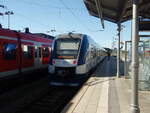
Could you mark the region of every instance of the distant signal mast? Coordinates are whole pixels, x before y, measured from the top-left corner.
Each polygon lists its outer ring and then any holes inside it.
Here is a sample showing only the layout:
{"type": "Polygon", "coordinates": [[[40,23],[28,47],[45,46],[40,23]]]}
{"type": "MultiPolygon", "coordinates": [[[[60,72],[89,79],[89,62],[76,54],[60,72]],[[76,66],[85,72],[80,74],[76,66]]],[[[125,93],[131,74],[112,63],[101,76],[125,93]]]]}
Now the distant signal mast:
{"type": "MultiPolygon", "coordinates": [[[[7,8],[7,7],[3,5],[0,4],[0,8],[8,9],[7,8]]],[[[3,16],[5,14],[1,12],[0,11],[0,16],[3,16]]]]}
{"type": "Polygon", "coordinates": [[[6,6],[2,5],[0,5],[1,8],[6,8],[6,6]]]}

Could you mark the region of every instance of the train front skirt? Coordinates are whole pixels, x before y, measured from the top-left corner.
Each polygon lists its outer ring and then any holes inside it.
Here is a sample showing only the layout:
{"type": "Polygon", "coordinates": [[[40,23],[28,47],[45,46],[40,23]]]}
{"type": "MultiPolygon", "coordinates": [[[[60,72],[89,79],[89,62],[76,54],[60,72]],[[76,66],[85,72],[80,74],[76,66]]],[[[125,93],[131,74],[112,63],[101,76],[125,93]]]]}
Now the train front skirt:
{"type": "Polygon", "coordinates": [[[49,74],[48,78],[49,82],[50,85],[61,86],[78,86],[82,84],[86,79],[87,77],[88,79],[88,75],[86,74],[79,75],[75,74],[71,74],[71,73],[67,75],[66,76],[62,74],[56,74],[58,75],[54,74],[49,74]]]}

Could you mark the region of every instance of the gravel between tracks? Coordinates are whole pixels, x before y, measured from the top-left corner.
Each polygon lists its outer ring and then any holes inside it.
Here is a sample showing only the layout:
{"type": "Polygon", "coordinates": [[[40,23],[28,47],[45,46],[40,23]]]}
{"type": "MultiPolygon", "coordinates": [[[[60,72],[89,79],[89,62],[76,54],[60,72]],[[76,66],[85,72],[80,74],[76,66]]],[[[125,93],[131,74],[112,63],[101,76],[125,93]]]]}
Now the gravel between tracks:
{"type": "Polygon", "coordinates": [[[40,78],[39,80],[35,81],[32,82],[9,91],[8,91],[5,93],[0,94],[0,113],[60,113],[63,108],[76,93],[79,89],[79,87],[74,88],[70,87],[50,87],[48,84],[47,78],[46,77],[44,78],[40,78]]]}
{"type": "Polygon", "coordinates": [[[49,89],[48,83],[46,78],[41,78],[41,79],[32,83],[28,84],[25,85],[25,86],[17,88],[9,92],[9,91],[0,95],[0,113],[13,113],[17,111],[19,109],[28,104],[38,97],[40,95],[42,95],[46,93],[47,91],[48,93],[48,87],[49,89]]]}

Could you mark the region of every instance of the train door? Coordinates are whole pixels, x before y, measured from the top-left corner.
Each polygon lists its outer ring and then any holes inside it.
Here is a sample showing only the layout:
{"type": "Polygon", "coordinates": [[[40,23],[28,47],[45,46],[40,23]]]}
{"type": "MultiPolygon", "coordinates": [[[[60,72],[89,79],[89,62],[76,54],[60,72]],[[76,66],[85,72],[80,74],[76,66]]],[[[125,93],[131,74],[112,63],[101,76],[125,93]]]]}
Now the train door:
{"type": "Polygon", "coordinates": [[[22,70],[21,68],[22,72],[29,72],[34,70],[34,64],[33,49],[33,44],[32,43],[24,42],[26,41],[22,42],[22,63],[21,61],[22,65],[22,70]]]}
{"type": "Polygon", "coordinates": [[[46,46],[45,45],[42,49],[42,61],[43,67],[46,66],[47,66],[48,62],[49,64],[50,54],[50,47],[46,46]]]}
{"type": "Polygon", "coordinates": [[[39,46],[35,46],[34,53],[34,63],[35,69],[39,69],[40,68],[42,64],[42,59],[41,61],[42,57],[41,59],[42,56],[41,53],[42,55],[41,47],[39,46]]]}
{"type": "Polygon", "coordinates": [[[34,51],[34,65],[35,69],[37,69],[39,65],[39,61],[38,50],[38,46],[35,46],[34,51]]]}

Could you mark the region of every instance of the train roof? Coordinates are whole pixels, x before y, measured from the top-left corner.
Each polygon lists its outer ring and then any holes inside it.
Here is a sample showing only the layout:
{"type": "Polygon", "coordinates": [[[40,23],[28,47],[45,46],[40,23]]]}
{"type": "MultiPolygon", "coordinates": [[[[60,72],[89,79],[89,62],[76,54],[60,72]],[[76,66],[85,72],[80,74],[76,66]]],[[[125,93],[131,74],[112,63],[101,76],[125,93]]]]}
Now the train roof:
{"type": "Polygon", "coordinates": [[[86,34],[76,33],[66,33],[64,34],[60,34],[55,37],[58,38],[82,38],[84,34],[85,35],[86,34]]]}
{"type": "MultiPolygon", "coordinates": [[[[103,48],[97,43],[89,36],[85,34],[77,33],[64,33],[66,34],[61,34],[56,36],[56,39],[65,38],[78,38],[82,39],[84,37],[82,36],[87,36],[87,38],[89,41],[89,43],[98,48],[102,48],[101,49],[103,48]]],[[[105,51],[104,47],[103,50],[105,51]]]]}
{"type": "Polygon", "coordinates": [[[52,39],[52,40],[56,37],[43,33],[32,33],[28,31],[30,30],[23,32],[22,32],[19,30],[14,30],[2,28],[0,28],[1,31],[6,32],[4,31],[12,33],[10,32],[17,32],[21,34],[29,35],[33,35],[33,37],[36,36],[44,38],[52,39]]]}
{"type": "Polygon", "coordinates": [[[21,39],[25,40],[29,40],[39,42],[48,43],[46,42],[51,43],[52,43],[52,40],[54,39],[49,38],[45,38],[39,35],[31,34],[33,33],[28,33],[20,32],[15,30],[5,29],[1,28],[3,29],[0,29],[0,35],[3,36],[7,36],[13,38],[18,38],[19,37],[21,39]]]}
{"type": "Polygon", "coordinates": [[[45,38],[52,39],[52,40],[56,37],[43,33],[33,33],[31,34],[35,35],[45,38]]]}

